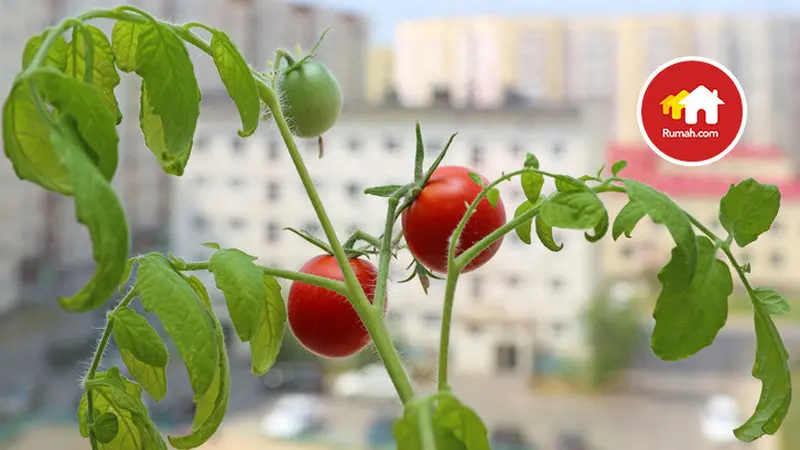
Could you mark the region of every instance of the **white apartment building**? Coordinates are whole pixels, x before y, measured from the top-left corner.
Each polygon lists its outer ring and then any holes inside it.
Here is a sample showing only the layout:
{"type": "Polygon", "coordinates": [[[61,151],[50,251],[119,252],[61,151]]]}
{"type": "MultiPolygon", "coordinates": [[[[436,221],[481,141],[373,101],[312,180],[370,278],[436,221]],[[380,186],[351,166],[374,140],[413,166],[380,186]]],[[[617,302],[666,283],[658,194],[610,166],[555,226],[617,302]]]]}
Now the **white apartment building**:
{"type": "MultiPolygon", "coordinates": [[[[381,234],[386,201],[361,194],[366,187],[385,184],[403,184],[413,179],[414,121],[420,120],[430,162],[452,132],[459,133],[443,164],[468,165],[491,179],[521,166],[526,152],[534,152],[547,170],[576,174],[594,173],[603,162],[601,122],[588,110],[556,106],[531,109],[485,111],[447,108],[417,109],[384,106],[346,108],[341,120],[325,137],[325,157],[318,160],[316,141],[300,141],[301,150],[342,241],[357,227],[375,235],[381,234]]],[[[225,247],[236,247],[258,256],[260,263],[295,269],[320,251],[283,228],[292,226],[323,237],[299,179],[273,124],[264,124],[257,134],[245,140],[237,137],[238,118],[231,104],[207,106],[192,157],[184,177],[175,180],[170,238],[176,254],[189,260],[207,259],[210,251],[199,244],[211,240],[225,247]]],[[[554,255],[539,244],[527,246],[511,235],[496,257],[479,270],[462,276],[459,286],[452,343],[455,370],[464,373],[512,372],[530,374],[534,352],[576,356],[583,352],[583,337],[579,318],[595,287],[599,256],[579,232],[557,232],[556,240],[566,243],[563,251],[554,255]]],[[[388,320],[400,338],[418,350],[435,354],[437,350],[444,283],[435,280],[427,297],[418,283],[390,283],[388,320]]],[[[502,184],[502,195],[509,219],[524,198],[516,183],[502,184]]],[[[403,279],[411,256],[404,254],[391,270],[392,281],[403,279]]],[[[217,303],[223,300],[215,291],[217,303]]]]}

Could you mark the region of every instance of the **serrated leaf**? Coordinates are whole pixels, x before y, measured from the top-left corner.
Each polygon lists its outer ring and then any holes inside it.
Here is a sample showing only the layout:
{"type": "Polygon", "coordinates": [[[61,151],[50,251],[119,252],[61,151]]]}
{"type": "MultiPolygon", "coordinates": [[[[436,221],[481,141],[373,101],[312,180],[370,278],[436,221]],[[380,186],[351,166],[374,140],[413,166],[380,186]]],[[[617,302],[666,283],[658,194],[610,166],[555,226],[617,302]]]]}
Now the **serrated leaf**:
{"type": "Polygon", "coordinates": [[[792,398],[792,382],[788,362],[789,355],[774,323],[770,316],[762,305],[757,302],[754,306],[754,320],[757,344],[755,361],[752,372],[753,376],[762,381],[762,386],[760,398],[754,412],[748,420],[733,432],[740,441],[751,442],[765,435],[772,435],[776,433],[787,415],[792,398]]]}
{"type": "Polygon", "coordinates": [[[391,197],[395,192],[404,187],[405,186],[399,185],[387,185],[383,186],[370,187],[364,190],[364,194],[371,195],[386,198],[391,197]]]}
{"type": "MultiPolygon", "coordinates": [[[[82,28],[87,30],[92,39],[88,43],[92,50],[92,83],[101,95],[103,102],[110,111],[115,124],[120,124],[122,116],[114,91],[121,81],[115,65],[115,57],[111,48],[111,44],[103,31],[91,25],[82,24],[82,28]]],[[[65,73],[69,76],[79,80],[84,80],[86,70],[86,46],[87,42],[84,33],[76,30],[72,41],[68,42],[65,73]]]]}
{"type": "Polygon", "coordinates": [[[187,276],[189,277],[184,276],[186,280],[193,289],[209,312],[214,316],[213,306],[210,297],[206,288],[204,284],[200,279],[193,275],[187,276]]]}
{"type": "Polygon", "coordinates": [[[759,183],[751,177],[739,183],[731,186],[720,202],[719,220],[721,225],[731,234],[739,247],[743,247],[757,240],[759,236],[769,230],[779,211],[780,207],[781,194],[777,186],[759,183]]]}
{"type": "Polygon", "coordinates": [[[252,257],[236,249],[226,249],[215,252],[209,261],[209,271],[213,274],[217,289],[221,290],[225,298],[229,313],[236,333],[243,342],[249,341],[256,333],[259,327],[267,292],[263,278],[263,271],[253,261],[252,257]]]}
{"type": "Polygon", "coordinates": [[[444,396],[439,399],[433,421],[436,428],[450,431],[457,439],[463,443],[466,450],[491,450],[489,442],[487,429],[480,418],[473,410],[466,406],[453,396],[444,396]]]}
{"type": "Polygon", "coordinates": [[[115,61],[118,68],[124,72],[134,72],[137,66],[137,51],[140,34],[149,24],[120,20],[116,22],[112,32],[112,49],[115,55],[115,61]]]}
{"type": "Polygon", "coordinates": [[[540,215],[544,221],[552,227],[568,229],[592,229],[603,219],[605,208],[601,200],[592,192],[587,191],[570,190],[556,193],[542,204],[540,215]]]}
{"type": "Polygon", "coordinates": [[[202,243],[201,246],[208,248],[214,249],[216,250],[220,250],[220,248],[221,248],[219,244],[214,242],[205,242],[207,243],[202,243]]]}
{"type": "MultiPolygon", "coordinates": [[[[530,245],[531,243],[533,216],[530,219],[523,222],[516,227],[515,231],[520,240],[526,244],[530,245]]],[[[515,212],[514,217],[515,219],[536,206],[526,199],[518,207],[515,212]]]]}
{"type": "MultiPolygon", "coordinates": [[[[218,365],[212,385],[206,394],[197,401],[193,422],[192,431],[186,436],[169,436],[170,445],[178,449],[189,449],[199,447],[207,441],[215,434],[222,422],[226,413],[230,394],[230,382],[229,361],[221,324],[215,316],[213,318],[217,344],[219,350],[218,365]]],[[[209,313],[213,315],[213,312],[206,288],[198,278],[191,276],[188,281],[197,294],[204,302],[209,313]]]]}
{"type": "Polygon", "coordinates": [[[616,241],[623,233],[627,238],[631,238],[632,231],[638,223],[646,214],[646,210],[637,203],[633,201],[629,201],[618,213],[612,228],[612,238],[616,241]]]}
{"type": "Polygon", "coordinates": [[[116,414],[106,412],[102,414],[94,420],[94,422],[91,427],[98,442],[102,444],[107,444],[112,442],[117,436],[119,429],[119,424],[116,414]]]}
{"type": "Polygon", "coordinates": [[[191,59],[184,43],[166,24],[151,24],[140,33],[136,50],[136,72],[142,79],[140,126],[144,134],[146,143],[157,158],[166,173],[178,176],[182,176],[192,148],[194,135],[199,117],[200,92],[191,59]]]}
{"type": "MultiPolygon", "coordinates": [[[[421,429],[421,422],[422,418],[419,409],[425,407],[432,409],[431,405],[415,405],[405,408],[403,416],[396,421],[393,426],[393,435],[396,441],[397,450],[426,450],[421,429]]],[[[434,441],[435,449],[452,450],[468,450],[466,446],[448,429],[436,427],[432,419],[433,410],[429,413],[429,422],[434,434],[434,441]]]]}
{"type": "Polygon", "coordinates": [[[77,130],[87,149],[92,160],[98,167],[106,180],[111,181],[116,171],[118,162],[118,149],[119,139],[115,126],[115,119],[109,109],[105,106],[101,93],[94,87],[74,78],[65,75],[51,68],[47,68],[35,72],[31,78],[49,104],[53,105],[57,110],[60,116],[66,116],[75,122],[77,130]]]}
{"type": "Polygon", "coordinates": [[[594,233],[589,235],[589,232],[584,233],[585,239],[589,242],[595,243],[601,240],[607,233],[609,228],[610,222],[608,213],[604,205],[603,210],[601,217],[593,229],[594,233]]]}
{"type": "Polygon", "coordinates": [[[238,50],[236,46],[224,32],[214,29],[210,43],[211,53],[223,83],[230,97],[235,103],[240,115],[242,123],[242,128],[238,135],[245,137],[252,135],[258,126],[261,108],[261,103],[257,86],[248,64],[238,50]]]}
{"type": "Polygon", "coordinates": [[[564,247],[564,243],[558,244],[554,241],[553,228],[539,215],[537,215],[535,221],[536,234],[542,244],[549,250],[556,252],[561,251],[564,247]]]}
{"type": "Polygon", "coordinates": [[[172,340],[185,363],[195,400],[201,398],[210,388],[215,376],[219,361],[219,353],[213,317],[189,283],[177,272],[163,255],[152,253],[140,257],[138,273],[135,289],[140,295],[145,311],[157,314],[165,330],[172,340]]]}
{"type": "MultiPolygon", "coordinates": [[[[60,72],[64,72],[66,66],[67,50],[68,45],[63,36],[59,35],[54,40],[48,52],[43,65],[55,68],[60,72]]],[[[50,29],[42,34],[29,39],[25,46],[23,53],[22,65],[23,69],[27,69],[41,46],[50,29]]]]}
{"type": "Polygon", "coordinates": [[[397,450],[416,450],[425,449],[423,427],[429,427],[433,433],[433,443],[436,449],[447,450],[490,450],[487,428],[477,414],[454,397],[450,395],[444,395],[437,401],[435,406],[427,402],[421,402],[413,403],[406,407],[403,416],[393,425],[393,434],[397,442],[397,450]],[[425,411],[424,407],[429,410],[428,416],[422,415],[425,411]]]}
{"type": "Polygon", "coordinates": [[[671,261],[657,274],[662,287],[653,315],[656,322],[652,337],[651,346],[655,355],[666,361],[673,361],[686,358],[711,345],[719,332],[725,324],[728,316],[728,299],[733,291],[733,281],[728,265],[716,257],[716,250],[712,241],[704,236],[697,236],[699,254],[696,273],[690,283],[686,284],[682,266],[684,261],[679,250],[673,248],[671,261]]]}
{"type": "Polygon", "coordinates": [[[532,203],[538,202],[540,196],[544,185],[544,177],[541,173],[533,171],[525,171],[521,177],[521,186],[524,194],[528,201],[532,203]]]}
{"type": "Polygon", "coordinates": [[[526,153],[525,158],[524,166],[529,167],[535,169],[539,169],[540,165],[538,158],[532,153],[526,153]]]}
{"type": "Polygon", "coordinates": [[[108,315],[114,319],[114,326],[113,330],[115,342],[120,349],[129,350],[135,358],[146,364],[157,367],[166,367],[169,358],[167,349],[157,331],[148,323],[147,319],[127,307],[113,312],[108,315]]]}
{"type": "Polygon", "coordinates": [[[93,256],[96,266],[92,279],[73,296],[58,298],[60,306],[68,312],[84,312],[98,307],[106,303],[114,294],[125,269],[130,249],[129,229],[123,208],[113,189],[95,165],[86,157],[88,150],[82,148],[77,132],[62,124],[49,133],[54,147],[59,153],[59,158],[65,165],[71,183],[74,188],[74,200],[77,221],[88,228],[93,250],[93,256]]]}
{"type": "Polygon", "coordinates": [[[482,178],[479,174],[473,172],[469,172],[468,175],[472,181],[481,187],[485,187],[485,184],[482,178]]]}
{"type": "Polygon", "coordinates": [[[557,192],[578,191],[589,191],[588,187],[585,183],[580,180],[570,176],[566,175],[555,175],[555,184],[557,192]]]}
{"type": "Polygon", "coordinates": [[[627,161],[623,160],[621,160],[614,163],[613,164],[611,170],[613,176],[617,176],[623,170],[627,167],[627,161]]]}
{"type": "Polygon", "coordinates": [[[604,163],[597,172],[596,175],[596,177],[600,178],[601,177],[604,170],[606,169],[607,165],[608,164],[604,163]]]}
{"type": "Polygon", "coordinates": [[[756,288],[754,292],[756,300],[762,307],[766,313],[772,316],[777,315],[781,315],[789,312],[790,308],[788,301],[777,291],[767,288],[756,288]]]}
{"type": "Polygon", "coordinates": [[[128,350],[121,349],[120,354],[121,358],[131,375],[155,401],[160,401],[166,396],[167,390],[167,380],[165,367],[160,367],[149,365],[139,360],[128,350]]]}
{"type": "MultiPolygon", "coordinates": [[[[146,408],[141,399],[142,389],[136,384],[131,382],[120,375],[117,368],[112,367],[108,372],[97,373],[94,378],[86,382],[86,391],[92,394],[93,415],[99,412],[100,414],[111,413],[117,417],[118,425],[118,431],[114,439],[106,444],[99,443],[99,450],[126,450],[131,449],[154,450],[166,450],[166,445],[149,416],[146,408]]],[[[79,429],[82,436],[88,438],[90,425],[87,420],[88,402],[88,394],[84,393],[80,401],[78,411],[79,429]]]]}
{"type": "Polygon", "coordinates": [[[30,181],[48,190],[65,195],[72,195],[74,191],[67,169],[52,144],[50,135],[53,125],[47,118],[41,115],[34,101],[33,88],[23,82],[15,82],[3,107],[3,146],[6,157],[11,161],[14,172],[19,179],[30,181]]]}
{"type": "Polygon", "coordinates": [[[256,375],[263,375],[270,369],[276,360],[281,347],[287,315],[286,307],[281,292],[281,287],[273,277],[264,274],[263,279],[267,294],[264,300],[264,307],[261,314],[258,330],[250,342],[250,348],[252,360],[252,372],[256,375]]]}
{"type": "Polygon", "coordinates": [[[130,280],[134,264],[137,260],[136,256],[127,260],[124,267],[122,276],[121,277],[119,285],[119,291],[121,292],[126,283],[130,280]]]}
{"type": "Polygon", "coordinates": [[[624,183],[630,200],[636,202],[654,222],[665,225],[676,243],[682,261],[679,266],[682,271],[684,282],[688,284],[694,276],[698,258],[698,245],[694,231],[688,217],[683,210],[664,194],[648,186],[633,180],[625,179],[624,183]]]}
{"type": "Polygon", "coordinates": [[[497,207],[498,204],[500,200],[500,191],[496,188],[491,188],[487,193],[486,197],[489,203],[493,208],[497,207]]]}

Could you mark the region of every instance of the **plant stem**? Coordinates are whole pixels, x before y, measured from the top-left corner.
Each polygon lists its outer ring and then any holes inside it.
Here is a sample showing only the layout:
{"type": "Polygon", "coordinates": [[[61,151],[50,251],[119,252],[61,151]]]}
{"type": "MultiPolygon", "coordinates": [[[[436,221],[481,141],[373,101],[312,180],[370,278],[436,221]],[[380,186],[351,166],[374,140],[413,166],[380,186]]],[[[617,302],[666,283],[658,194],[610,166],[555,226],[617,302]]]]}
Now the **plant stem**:
{"type": "Polygon", "coordinates": [[[382,242],[379,243],[380,252],[379,261],[378,276],[374,300],[376,311],[383,312],[385,304],[390,259],[392,254],[392,236],[394,221],[394,214],[399,202],[399,197],[393,196],[388,199],[385,227],[382,237],[382,242]]]}
{"type": "Polygon", "coordinates": [[[348,293],[347,297],[360,317],[371,337],[397,390],[401,400],[405,404],[415,396],[411,382],[382,319],[382,312],[374,311],[357,279],[344,250],[336,235],[333,227],[295,142],[288,124],[282,112],[274,91],[259,78],[257,81],[261,98],[271,111],[298,174],[329,242],[334,255],[343,273],[344,282],[348,293]]]}
{"type": "Polygon", "coordinates": [[[541,208],[541,204],[531,208],[526,211],[492,232],[479,241],[474,244],[455,258],[455,264],[460,271],[483,251],[506,234],[514,229],[521,224],[533,218],[541,208]]]}
{"type": "Polygon", "coordinates": [[[430,398],[421,403],[418,418],[418,426],[421,432],[422,450],[436,450],[436,443],[432,420],[430,398]]]}
{"type": "Polygon", "coordinates": [[[458,278],[460,274],[460,270],[455,263],[451,263],[448,267],[448,273],[445,288],[445,295],[440,333],[440,347],[438,361],[437,388],[439,392],[449,391],[448,376],[449,349],[451,326],[453,309],[458,278]]]}
{"type": "MultiPolygon", "coordinates": [[[[91,364],[88,372],[84,379],[84,386],[87,380],[92,380],[95,376],[113,330],[114,323],[113,318],[109,315],[104,330],[98,345],[95,350],[91,364]]],[[[98,446],[91,426],[93,419],[93,401],[92,396],[87,390],[87,423],[89,426],[89,436],[92,450],[97,450],[98,446]]],[[[127,308],[134,299],[136,294],[135,290],[131,288],[112,312],[127,308]]]]}
{"type": "MultiPolygon", "coordinates": [[[[263,266],[259,266],[265,274],[279,278],[306,283],[315,286],[324,288],[346,296],[348,292],[345,284],[341,281],[310,274],[271,267],[263,266]]],[[[201,271],[208,270],[209,266],[209,262],[193,262],[185,264],[185,271],[201,271]]]]}

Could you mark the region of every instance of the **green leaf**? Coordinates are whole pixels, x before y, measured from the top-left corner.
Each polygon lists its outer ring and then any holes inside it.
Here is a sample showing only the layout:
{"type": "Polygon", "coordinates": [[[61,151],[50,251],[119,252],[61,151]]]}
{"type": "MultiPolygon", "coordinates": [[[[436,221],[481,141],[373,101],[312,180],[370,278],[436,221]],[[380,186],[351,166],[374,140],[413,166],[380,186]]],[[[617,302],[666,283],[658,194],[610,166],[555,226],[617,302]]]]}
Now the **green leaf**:
{"type": "MultiPolygon", "coordinates": [[[[526,244],[530,245],[532,241],[531,241],[533,217],[515,227],[515,231],[520,240],[526,244]]],[[[515,219],[529,210],[535,207],[535,205],[526,199],[519,206],[516,210],[514,216],[515,219]]]]}
{"type": "Polygon", "coordinates": [[[204,284],[200,279],[193,275],[187,276],[189,277],[183,276],[187,282],[194,290],[208,311],[214,316],[213,306],[210,297],[206,288],[204,284]]]}
{"type": "Polygon", "coordinates": [[[221,248],[219,244],[214,242],[205,242],[207,243],[202,243],[201,246],[208,248],[214,249],[216,250],[220,250],[220,248],[221,248]]]}
{"type": "Polygon", "coordinates": [[[264,274],[263,279],[267,294],[264,300],[264,307],[261,314],[258,330],[250,342],[250,348],[252,359],[252,372],[256,375],[263,375],[272,367],[279,353],[281,347],[287,315],[286,307],[281,292],[281,287],[273,277],[264,274]]]}
{"type": "Polygon", "coordinates": [[[263,271],[253,262],[254,258],[236,249],[226,249],[215,252],[209,262],[209,271],[213,274],[217,288],[221,290],[225,298],[226,302],[235,331],[242,341],[247,342],[255,335],[259,327],[264,304],[267,294],[263,278],[263,271]]]}
{"type": "Polygon", "coordinates": [[[627,161],[623,160],[621,160],[614,163],[613,164],[611,170],[613,176],[616,176],[623,170],[627,167],[627,161]]]}
{"type": "Polygon", "coordinates": [[[405,187],[401,185],[386,185],[384,186],[380,186],[372,187],[365,189],[364,194],[371,195],[386,198],[391,197],[395,192],[405,187]]]}
{"type": "Polygon", "coordinates": [[[131,257],[126,261],[123,272],[119,284],[119,292],[122,293],[122,290],[125,285],[130,279],[134,264],[138,259],[135,257],[131,257]]]}
{"type": "Polygon", "coordinates": [[[119,429],[119,423],[116,415],[112,413],[104,413],[95,420],[91,427],[98,442],[102,444],[107,444],[112,442],[117,436],[119,429]]]}
{"type": "Polygon", "coordinates": [[[760,304],[766,313],[772,316],[775,315],[781,315],[789,312],[790,308],[788,301],[778,292],[772,289],[766,288],[756,288],[754,291],[756,301],[760,304]]]}
{"type": "Polygon", "coordinates": [[[166,396],[167,390],[167,380],[165,367],[160,367],[146,364],[135,357],[130,350],[120,349],[120,355],[125,365],[133,378],[136,379],[145,390],[154,400],[160,401],[166,396]]]}
{"type": "MultiPolygon", "coordinates": [[[[393,435],[395,438],[397,446],[397,450],[426,450],[423,442],[420,423],[422,418],[420,408],[431,408],[431,404],[420,404],[416,403],[406,408],[402,417],[396,421],[393,427],[393,435]]],[[[436,450],[469,450],[462,441],[457,438],[451,430],[437,427],[434,420],[430,422],[433,429],[435,445],[436,450]]]]}
{"type": "Polygon", "coordinates": [[[95,273],[90,281],[78,292],[72,296],[58,299],[61,307],[70,312],[84,312],[103,305],[116,292],[118,284],[123,275],[130,250],[129,228],[123,208],[112,187],[86,155],[88,150],[83,148],[76,131],[63,124],[50,133],[53,145],[66,167],[70,182],[74,187],[75,208],[77,220],[88,228],[93,250],[93,257],[96,263],[95,273]]]}
{"type": "Polygon", "coordinates": [[[213,312],[206,288],[198,278],[191,275],[188,279],[189,283],[206,305],[207,311],[212,314],[219,353],[218,360],[218,366],[211,386],[207,393],[197,401],[192,429],[188,435],[178,437],[170,436],[169,441],[172,446],[178,449],[192,449],[200,446],[210,439],[216,432],[223,421],[227,408],[230,395],[230,381],[229,362],[222,327],[213,312]]]}
{"type": "Polygon", "coordinates": [[[169,360],[167,349],[158,333],[152,327],[145,318],[128,308],[124,308],[108,314],[114,319],[114,338],[117,345],[120,349],[128,350],[139,360],[149,365],[157,367],[165,367],[169,360]]]}
{"type": "Polygon", "coordinates": [[[81,398],[78,411],[79,427],[80,434],[88,439],[90,426],[87,420],[88,404],[88,398],[87,393],[92,393],[93,415],[110,413],[116,416],[118,427],[116,435],[110,442],[99,444],[99,450],[125,450],[132,449],[155,450],[166,450],[166,445],[149,416],[146,408],[141,399],[142,389],[136,384],[131,382],[120,375],[117,368],[113,367],[107,372],[97,373],[94,378],[86,382],[86,392],[81,398]]]}
{"type": "Polygon", "coordinates": [[[592,229],[604,218],[605,208],[602,202],[594,193],[583,190],[570,190],[556,193],[542,204],[540,215],[545,222],[554,228],[575,229],[592,229]]]}
{"type": "Polygon", "coordinates": [[[53,105],[61,116],[66,116],[75,122],[81,138],[91,152],[91,158],[98,167],[106,180],[111,181],[116,171],[118,162],[118,149],[119,139],[115,126],[115,119],[109,109],[105,107],[101,93],[96,88],[81,81],[58,72],[50,68],[37,71],[33,74],[32,79],[48,102],[53,105]]]}
{"type": "Polygon", "coordinates": [[[438,400],[436,412],[434,416],[434,424],[437,429],[442,429],[449,430],[456,438],[462,442],[467,450],[491,450],[488,438],[487,429],[478,415],[471,409],[463,404],[453,396],[444,396],[438,400]]]}
{"type": "Polygon", "coordinates": [[[120,20],[116,22],[112,32],[112,49],[116,57],[116,65],[122,72],[133,72],[137,66],[137,51],[140,33],[149,25],[130,21],[120,20]]]}
{"type": "MultiPolygon", "coordinates": [[[[92,62],[92,83],[100,92],[103,102],[110,111],[115,124],[120,124],[122,116],[114,91],[121,81],[115,65],[115,57],[111,48],[111,44],[103,31],[91,25],[83,24],[83,29],[87,30],[91,38],[89,45],[93,49],[92,62]]],[[[65,73],[78,80],[83,80],[86,72],[86,41],[84,33],[75,31],[73,40],[68,44],[65,73]]]]}
{"type": "Polygon", "coordinates": [[[791,375],[788,365],[789,356],[779,333],[771,317],[760,303],[756,303],[754,307],[754,320],[757,343],[756,355],[752,373],[754,377],[762,381],[762,387],[759,401],[753,414],[746,422],[734,431],[736,437],[745,442],[751,442],[766,434],[771,435],[775,434],[784,420],[788,412],[792,397],[791,375]]]}
{"type": "Polygon", "coordinates": [[[540,164],[537,157],[532,153],[526,153],[524,165],[525,167],[529,167],[535,169],[539,169],[540,165],[540,164]]]}
{"type": "Polygon", "coordinates": [[[191,59],[183,41],[166,25],[160,23],[149,25],[140,33],[136,50],[136,73],[143,78],[141,97],[140,123],[147,145],[156,156],[166,173],[178,176],[182,176],[191,151],[199,114],[200,94],[191,59]]]}
{"type": "Polygon", "coordinates": [[[719,222],[733,237],[739,247],[743,247],[757,240],[760,235],[768,231],[776,217],[780,208],[781,195],[777,186],[768,184],[760,184],[751,177],[735,185],[732,184],[725,196],[720,200],[719,222]]]}
{"type": "Polygon", "coordinates": [[[602,177],[603,171],[606,169],[607,165],[605,162],[597,172],[596,175],[597,179],[598,178],[602,177]]]}
{"type": "Polygon", "coordinates": [[[236,46],[224,32],[214,29],[210,44],[212,57],[229,95],[236,105],[242,121],[242,130],[238,133],[242,138],[252,135],[258,126],[261,109],[261,104],[257,86],[248,64],[238,50],[236,46]]]}
{"type": "Polygon", "coordinates": [[[696,273],[690,283],[686,283],[681,252],[676,247],[672,252],[672,259],[657,275],[663,289],[658,298],[653,316],[656,322],[652,337],[651,346],[655,355],[666,361],[673,361],[688,357],[712,344],[720,329],[725,325],[728,314],[728,298],[733,291],[733,281],[728,265],[716,257],[716,249],[713,242],[704,236],[697,236],[699,254],[696,273]]]}
{"type": "Polygon", "coordinates": [[[590,191],[589,187],[582,181],[573,177],[566,175],[555,175],[555,185],[558,192],[577,191],[590,191]]]}
{"type": "Polygon", "coordinates": [[[664,194],[648,186],[633,180],[625,179],[624,183],[630,200],[638,203],[645,212],[655,223],[664,224],[673,238],[677,246],[679,257],[675,266],[676,270],[680,267],[684,282],[689,284],[694,275],[698,259],[698,245],[694,231],[688,217],[683,210],[664,194]]]}
{"type": "MultiPolygon", "coordinates": [[[[52,67],[61,72],[65,71],[67,60],[67,50],[68,44],[62,35],[58,35],[53,42],[44,61],[44,67],[52,67]]],[[[26,44],[23,55],[22,65],[23,69],[27,69],[43,42],[45,38],[50,31],[48,30],[41,35],[32,37],[26,44]]]]}
{"type": "Polygon", "coordinates": [[[474,182],[479,186],[481,187],[485,187],[485,184],[481,176],[476,173],[473,172],[469,172],[468,175],[471,179],[474,182]]]}
{"type": "Polygon", "coordinates": [[[553,227],[548,224],[540,215],[537,215],[535,221],[536,234],[542,244],[548,249],[554,252],[560,252],[564,247],[564,243],[558,244],[554,241],[553,231],[553,227]]]}
{"type": "Polygon", "coordinates": [[[497,207],[498,203],[500,199],[500,191],[496,188],[491,188],[487,193],[486,197],[492,207],[497,207]]]}
{"type": "Polygon", "coordinates": [[[604,205],[602,215],[600,219],[595,226],[593,230],[595,234],[583,233],[587,241],[592,243],[600,241],[608,232],[610,222],[608,213],[604,205]]]}
{"type": "Polygon", "coordinates": [[[532,203],[538,202],[540,196],[544,185],[544,177],[541,173],[533,171],[525,171],[521,177],[521,186],[524,194],[528,201],[532,203]]]}
{"type": "Polygon", "coordinates": [[[646,215],[646,209],[634,201],[629,201],[618,213],[612,228],[612,238],[616,241],[623,233],[627,238],[631,238],[631,233],[640,220],[646,215]]]}
{"type": "Polygon", "coordinates": [[[65,195],[73,195],[74,189],[65,165],[52,145],[50,134],[53,126],[49,119],[41,114],[36,105],[32,88],[28,84],[19,81],[14,84],[10,93],[3,106],[3,146],[5,155],[11,162],[15,173],[18,178],[32,182],[48,190],[65,195]]]}
{"type": "Polygon", "coordinates": [[[152,253],[140,257],[137,281],[135,287],[140,296],[145,310],[156,314],[174,343],[186,366],[195,401],[199,399],[209,390],[214,379],[219,361],[219,353],[213,317],[191,286],[173,267],[163,255],[152,253]]]}

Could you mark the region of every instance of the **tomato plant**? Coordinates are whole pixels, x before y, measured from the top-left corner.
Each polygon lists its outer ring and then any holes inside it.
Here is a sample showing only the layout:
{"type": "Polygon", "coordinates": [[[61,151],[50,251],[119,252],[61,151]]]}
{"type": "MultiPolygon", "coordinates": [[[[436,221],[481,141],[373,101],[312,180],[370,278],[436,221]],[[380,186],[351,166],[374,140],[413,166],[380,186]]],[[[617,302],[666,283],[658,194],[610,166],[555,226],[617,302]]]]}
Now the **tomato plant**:
{"type": "MultiPolygon", "coordinates": [[[[478,176],[465,167],[453,166],[439,166],[433,173],[418,195],[402,214],[402,225],[403,235],[410,251],[417,260],[429,269],[439,273],[447,273],[448,248],[451,237],[469,205],[480,195],[482,188],[472,177],[478,176]]],[[[457,245],[457,255],[462,250],[470,247],[506,223],[506,212],[502,200],[498,197],[493,205],[487,197],[482,199],[466,224],[457,245]]],[[[464,268],[462,272],[468,272],[478,268],[490,260],[500,249],[503,240],[497,240],[479,254],[464,268]]],[[[485,177],[480,176],[481,183],[485,184],[489,182],[485,177]]]]}
{"type": "MultiPolygon", "coordinates": [[[[351,356],[364,348],[370,341],[369,334],[357,313],[344,295],[300,281],[293,281],[287,297],[288,323],[293,334],[304,347],[321,356],[332,358],[351,356]]],[[[314,257],[300,268],[299,272],[343,281],[343,273],[334,256],[326,254],[314,257]]],[[[364,258],[350,258],[349,263],[360,285],[370,302],[373,302],[378,273],[377,268],[364,258]]],[[[383,305],[385,311],[387,303],[383,305]]]]}
{"type": "Polygon", "coordinates": [[[452,318],[460,274],[477,268],[497,253],[503,236],[514,231],[529,246],[534,232],[542,246],[555,253],[564,247],[553,240],[553,229],[583,230],[588,242],[628,237],[645,217],[667,228],[674,241],[671,258],[657,276],[661,289],[655,309],[651,349],[666,362],[688,358],[711,344],[726,322],[735,273],[752,302],[757,343],[753,373],[762,383],[761,397],[751,417],[732,432],[744,443],[776,433],[787,414],[792,396],[788,354],[772,317],[788,310],[788,304],[778,291],[748,282],[749,265],[738,262],[731,248],[748,246],[771,228],[780,208],[779,187],[749,178],[733,185],[720,200],[718,217],[725,234],[716,234],[660,191],[623,175],[625,160],[578,177],[544,171],[533,153],[492,182],[468,169],[441,167],[455,134],[427,168],[421,128],[417,122],[413,176],[407,184],[370,187],[364,194],[386,198],[386,220],[379,236],[358,229],[343,242],[335,232],[293,136],[318,136],[335,125],[342,102],[335,76],[312,57],[318,44],[297,60],[280,50],[270,72],[253,70],[224,31],[199,23],[175,24],[157,19],[137,6],[125,5],[110,9],[95,9],[65,20],[29,40],[22,54],[22,66],[3,105],[3,147],[19,178],[74,200],[76,218],[89,232],[96,268],[93,278],[74,295],[57,299],[64,310],[75,313],[97,310],[116,296],[135,270],[135,281],[110,312],[82,383],[84,390],[78,412],[80,434],[89,440],[92,449],[166,449],[166,444],[144,405],[143,394],[160,401],[166,394],[167,347],[147,319],[129,307],[136,300],[159,320],[184,363],[197,407],[193,427],[186,435],[167,437],[174,449],[199,448],[215,434],[225,416],[231,387],[225,336],[205,285],[193,272],[208,271],[223,296],[237,339],[249,343],[254,375],[266,374],[277,358],[287,320],[296,336],[312,351],[332,358],[354,353],[371,339],[396,389],[405,411],[393,428],[399,450],[489,449],[486,427],[477,413],[461,402],[449,385],[448,359],[452,318]],[[240,137],[253,135],[263,118],[278,129],[325,236],[324,240],[297,232],[325,252],[298,271],[259,265],[256,256],[211,242],[201,244],[214,250],[208,261],[185,261],[176,255],[152,253],[131,257],[129,223],[112,183],[117,168],[120,114],[114,91],[120,81],[119,71],[135,73],[142,81],[139,122],[147,146],[167,174],[181,177],[189,161],[199,114],[201,96],[187,44],[210,56],[241,118],[240,137]],[[417,277],[426,293],[434,271],[445,275],[436,391],[423,394],[412,384],[384,321],[389,268],[405,239],[416,259],[407,281],[417,277]],[[517,179],[526,197],[507,221],[497,186],[517,179]],[[123,376],[117,366],[99,372],[100,362],[112,337],[131,378],[123,376]],[[628,201],[612,221],[601,197],[619,195],[628,201]],[[104,18],[115,22],[110,38],[90,21],[104,18]],[[292,281],[287,307],[278,278],[292,281]],[[556,191],[543,195],[544,182],[553,182],[556,191]],[[402,218],[403,232],[395,234],[396,222],[402,218]],[[377,256],[377,268],[363,258],[377,256]]]}

